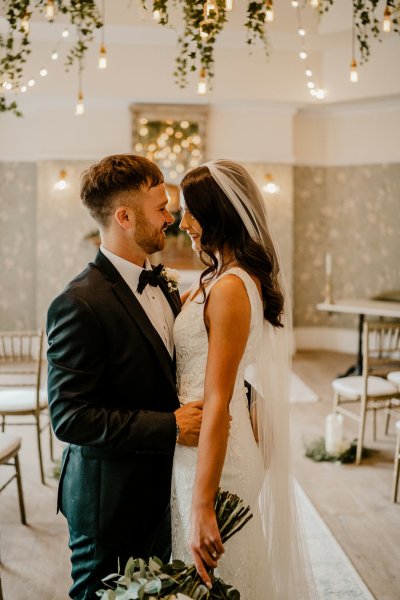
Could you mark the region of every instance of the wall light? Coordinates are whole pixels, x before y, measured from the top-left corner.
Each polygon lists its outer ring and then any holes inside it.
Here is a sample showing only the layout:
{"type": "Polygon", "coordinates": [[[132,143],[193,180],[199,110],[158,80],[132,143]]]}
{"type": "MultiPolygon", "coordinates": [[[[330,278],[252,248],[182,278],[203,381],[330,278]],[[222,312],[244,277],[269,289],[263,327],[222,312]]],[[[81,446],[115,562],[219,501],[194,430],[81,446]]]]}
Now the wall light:
{"type": "Polygon", "coordinates": [[[279,192],[280,191],[280,187],[276,183],[273,178],[273,176],[269,173],[264,176],[264,183],[262,187],[263,191],[269,194],[275,194],[279,192]]]}
{"type": "Polygon", "coordinates": [[[68,188],[70,184],[69,183],[67,179],[67,171],[63,169],[59,171],[59,177],[58,181],[54,184],[54,189],[60,191],[62,191],[68,188]]]}

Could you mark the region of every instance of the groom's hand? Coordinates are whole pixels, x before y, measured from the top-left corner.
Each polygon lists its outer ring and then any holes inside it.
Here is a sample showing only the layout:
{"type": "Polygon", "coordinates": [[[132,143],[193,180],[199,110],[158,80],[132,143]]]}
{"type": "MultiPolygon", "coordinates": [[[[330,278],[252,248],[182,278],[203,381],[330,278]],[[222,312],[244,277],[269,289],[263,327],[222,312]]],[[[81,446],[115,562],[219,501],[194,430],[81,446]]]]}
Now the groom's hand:
{"type": "Polygon", "coordinates": [[[202,418],[202,413],[203,401],[195,401],[184,405],[175,411],[175,416],[177,425],[179,428],[179,435],[177,439],[177,443],[187,446],[197,446],[198,444],[202,418]]]}

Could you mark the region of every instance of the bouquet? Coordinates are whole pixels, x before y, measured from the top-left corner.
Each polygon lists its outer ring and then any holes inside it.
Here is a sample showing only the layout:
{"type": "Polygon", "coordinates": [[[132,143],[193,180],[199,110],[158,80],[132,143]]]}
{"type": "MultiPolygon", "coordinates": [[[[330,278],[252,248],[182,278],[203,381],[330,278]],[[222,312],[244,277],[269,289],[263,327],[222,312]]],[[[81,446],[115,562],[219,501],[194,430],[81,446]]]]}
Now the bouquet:
{"type": "MultiPolygon", "coordinates": [[[[215,600],[240,600],[240,593],[231,586],[214,576],[212,569],[209,574],[213,585],[211,591],[206,587],[197,572],[194,564],[187,565],[183,562],[176,560],[164,565],[158,557],[152,557],[147,563],[141,558],[130,558],[125,567],[124,574],[115,573],[108,576],[102,580],[107,585],[111,585],[113,589],[101,589],[96,594],[103,600],[215,600]]],[[[253,516],[250,510],[238,496],[229,492],[219,490],[216,498],[215,507],[217,521],[223,544],[237,533],[253,516]]]]}

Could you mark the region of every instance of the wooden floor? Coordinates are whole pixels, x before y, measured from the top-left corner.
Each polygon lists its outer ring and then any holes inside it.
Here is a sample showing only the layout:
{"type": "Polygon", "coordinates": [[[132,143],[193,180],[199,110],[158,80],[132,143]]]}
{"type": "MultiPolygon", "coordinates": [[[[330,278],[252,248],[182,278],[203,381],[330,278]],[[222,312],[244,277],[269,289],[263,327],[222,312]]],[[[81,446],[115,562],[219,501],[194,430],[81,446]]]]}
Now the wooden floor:
{"type": "MultiPolygon", "coordinates": [[[[331,380],[351,364],[351,356],[327,352],[304,352],[297,355],[294,362],[294,371],[321,397],[319,402],[292,405],[292,435],[297,479],[326,523],[377,600],[399,600],[400,593],[400,504],[394,505],[390,501],[395,436],[392,428],[389,436],[384,437],[382,423],[379,423],[377,444],[367,439],[367,446],[379,451],[361,466],[338,466],[328,463],[316,463],[304,457],[304,443],[324,434],[324,418],[331,408],[331,380]]],[[[69,578],[69,556],[65,519],[55,513],[57,482],[50,480],[45,487],[40,482],[33,428],[10,428],[24,438],[21,456],[28,527],[20,523],[14,482],[0,495],[1,571],[4,600],[64,600],[68,598],[69,578]]],[[[345,421],[345,433],[351,439],[356,435],[353,425],[345,421]]],[[[52,467],[47,457],[48,471],[52,467]]]]}

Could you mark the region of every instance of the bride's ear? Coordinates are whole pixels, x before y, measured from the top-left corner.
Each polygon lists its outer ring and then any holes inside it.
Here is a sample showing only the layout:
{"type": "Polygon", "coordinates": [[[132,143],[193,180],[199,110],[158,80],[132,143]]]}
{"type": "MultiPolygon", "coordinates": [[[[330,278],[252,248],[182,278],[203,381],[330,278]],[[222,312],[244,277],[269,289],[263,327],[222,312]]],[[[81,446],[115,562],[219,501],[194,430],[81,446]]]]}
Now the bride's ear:
{"type": "Polygon", "coordinates": [[[114,218],[119,225],[125,230],[133,229],[135,221],[134,213],[130,207],[126,206],[119,206],[114,213],[114,218]]]}

